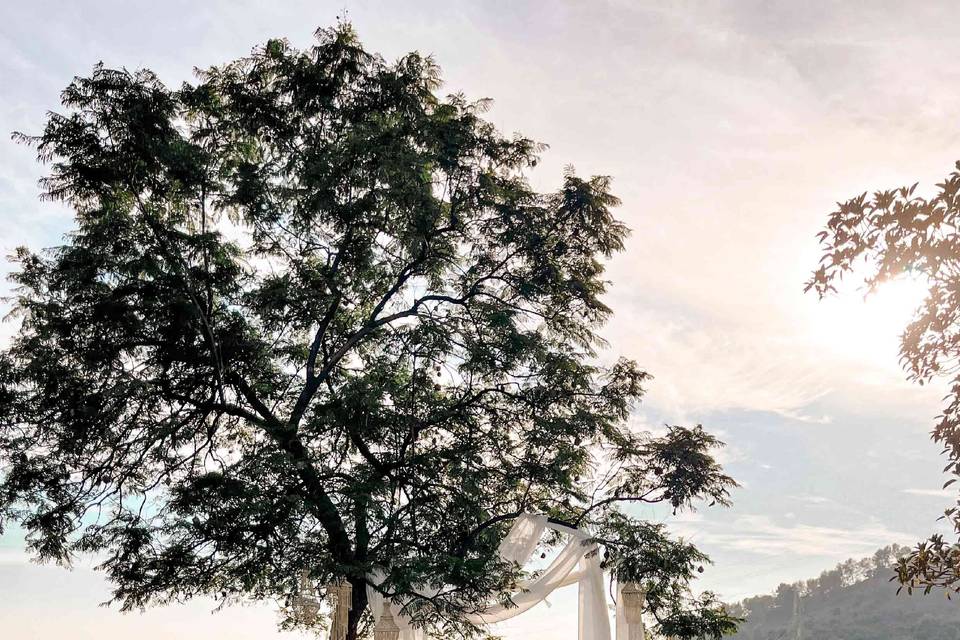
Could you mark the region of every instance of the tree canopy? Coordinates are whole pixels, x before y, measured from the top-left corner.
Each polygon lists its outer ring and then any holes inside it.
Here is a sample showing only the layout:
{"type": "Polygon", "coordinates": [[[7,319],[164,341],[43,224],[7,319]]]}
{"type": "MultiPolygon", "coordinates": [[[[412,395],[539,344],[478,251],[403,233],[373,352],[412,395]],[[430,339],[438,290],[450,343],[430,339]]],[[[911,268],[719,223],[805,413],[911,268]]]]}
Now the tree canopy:
{"type": "Polygon", "coordinates": [[[318,30],[316,45],[299,51],[284,40],[271,40],[242,59],[200,71],[196,82],[169,89],[151,71],[97,68],[70,83],[39,136],[19,135],[50,167],[42,191],[75,211],[76,227],[57,248],[16,251],[14,308],[22,328],[0,357],[0,524],[20,523],[37,557],[66,563],[77,554],[97,554],[122,607],[131,608],[207,595],[225,599],[289,599],[304,568],[315,583],[347,580],[354,586],[348,638],[369,633],[365,578],[375,568],[388,576],[378,590],[406,605],[415,623],[442,633],[481,633],[461,618],[493,598],[505,599],[522,570],[499,561],[495,548],[513,520],[531,510],[590,532],[602,546],[605,566],[619,579],[644,581],[650,614],[664,634],[717,637],[735,624],[710,593],[694,596],[690,584],[707,558],[692,545],[671,537],[663,524],[637,519],[625,505],[648,502],[686,510],[702,499],[726,505],[733,482],[710,455],[719,442],[698,426],[645,431],[629,421],[649,376],[629,359],[605,365],[598,331],[607,318],[603,261],[622,249],[628,229],[610,213],[617,204],[607,177],[580,178],[569,169],[556,192],[537,193],[524,178],[543,147],[522,136],[504,137],[482,116],[487,102],[439,95],[440,71],[431,59],[412,52],[391,63],[363,49],[350,25],[318,30]],[[423,584],[448,586],[429,600],[414,593],[423,584]]]}
{"type": "MultiPolygon", "coordinates": [[[[821,296],[836,291],[836,284],[845,276],[863,273],[865,286],[871,291],[884,282],[908,274],[923,279],[929,286],[926,297],[901,336],[900,360],[911,379],[923,385],[936,377],[944,377],[951,381],[945,407],[932,432],[933,440],[942,445],[949,462],[943,471],[951,476],[943,488],[950,487],[960,476],[960,162],[957,169],[938,186],[934,197],[925,198],[916,194],[917,185],[860,195],[840,204],[819,236],[823,251],[821,264],[806,285],[821,296]]],[[[960,592],[960,545],[937,534],[918,546],[900,562],[898,575],[901,583],[910,591],[919,586],[928,592],[935,586],[960,592]]],[[[956,534],[960,537],[960,503],[959,499],[957,505],[946,510],[945,515],[953,524],[956,534]]]]}

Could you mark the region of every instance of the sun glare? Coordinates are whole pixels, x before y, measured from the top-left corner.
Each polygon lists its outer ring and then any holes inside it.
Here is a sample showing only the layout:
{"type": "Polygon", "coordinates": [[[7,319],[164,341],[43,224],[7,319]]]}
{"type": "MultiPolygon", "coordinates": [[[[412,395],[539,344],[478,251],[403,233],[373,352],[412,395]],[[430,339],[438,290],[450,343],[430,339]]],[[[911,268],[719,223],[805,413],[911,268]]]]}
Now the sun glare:
{"type": "Polygon", "coordinates": [[[871,367],[878,366],[885,369],[899,369],[899,351],[901,335],[925,297],[926,285],[920,278],[902,277],[882,284],[874,291],[864,296],[862,289],[844,291],[821,302],[823,308],[814,324],[817,341],[838,355],[871,367]]]}

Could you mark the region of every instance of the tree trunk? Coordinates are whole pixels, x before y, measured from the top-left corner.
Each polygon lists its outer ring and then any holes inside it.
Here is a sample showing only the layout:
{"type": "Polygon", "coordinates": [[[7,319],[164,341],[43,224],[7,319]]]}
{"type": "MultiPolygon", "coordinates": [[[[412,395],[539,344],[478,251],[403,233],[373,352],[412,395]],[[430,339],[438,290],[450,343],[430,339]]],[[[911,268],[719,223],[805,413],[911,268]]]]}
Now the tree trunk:
{"type": "MultiPolygon", "coordinates": [[[[362,616],[368,605],[365,581],[351,579],[350,583],[352,587],[352,607],[349,613],[346,640],[358,640],[359,627],[362,616]]],[[[376,615],[379,612],[372,612],[376,615]]]]}

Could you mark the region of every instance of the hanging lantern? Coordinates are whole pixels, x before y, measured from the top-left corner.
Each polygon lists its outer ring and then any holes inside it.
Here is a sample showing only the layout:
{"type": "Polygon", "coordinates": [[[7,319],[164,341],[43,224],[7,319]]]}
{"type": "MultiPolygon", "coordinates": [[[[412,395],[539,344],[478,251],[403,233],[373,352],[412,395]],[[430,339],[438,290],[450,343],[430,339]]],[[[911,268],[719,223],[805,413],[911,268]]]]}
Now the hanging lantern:
{"type": "Polygon", "coordinates": [[[380,617],[374,629],[374,640],[399,640],[400,628],[396,623],[390,610],[390,607],[387,601],[384,601],[382,612],[380,617]]]}
{"type": "Polygon", "coordinates": [[[642,624],[642,617],[646,595],[644,590],[635,582],[629,582],[624,585],[621,591],[621,596],[624,606],[624,612],[627,623],[632,626],[638,624],[642,624]]]}
{"type": "Polygon", "coordinates": [[[316,593],[309,579],[309,572],[306,570],[301,570],[299,590],[293,599],[292,604],[295,615],[298,620],[306,624],[311,624],[316,621],[320,607],[320,603],[316,597],[316,593]]]}
{"type": "Polygon", "coordinates": [[[293,606],[296,612],[297,619],[306,624],[311,624],[316,621],[320,607],[318,602],[307,597],[297,595],[294,597],[293,606]]]}
{"type": "Polygon", "coordinates": [[[331,640],[342,640],[346,638],[348,627],[349,613],[352,608],[352,585],[346,581],[327,584],[325,592],[332,608],[330,634],[331,640]]]}

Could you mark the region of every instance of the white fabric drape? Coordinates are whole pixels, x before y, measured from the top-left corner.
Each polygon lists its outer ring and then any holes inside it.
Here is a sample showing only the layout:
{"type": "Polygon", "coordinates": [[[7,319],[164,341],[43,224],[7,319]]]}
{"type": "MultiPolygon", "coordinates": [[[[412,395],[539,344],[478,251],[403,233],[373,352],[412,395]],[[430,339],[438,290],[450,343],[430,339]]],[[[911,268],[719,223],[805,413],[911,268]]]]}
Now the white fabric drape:
{"type": "Polygon", "coordinates": [[[548,523],[547,516],[531,514],[523,514],[515,522],[508,533],[501,542],[498,548],[499,555],[504,561],[511,562],[523,566],[532,556],[548,523]]]}
{"type": "Polygon", "coordinates": [[[507,607],[500,604],[492,605],[479,614],[468,616],[465,618],[475,624],[489,624],[506,620],[523,613],[542,601],[553,591],[563,585],[573,570],[577,568],[584,553],[589,552],[589,547],[584,546],[582,538],[574,538],[562,549],[560,553],[541,575],[537,579],[527,582],[524,586],[524,590],[511,596],[514,606],[507,607]]]}
{"type": "Polygon", "coordinates": [[[603,576],[599,555],[595,544],[592,552],[587,556],[581,556],[580,561],[582,572],[579,582],[579,640],[609,640],[611,635],[607,603],[604,591],[603,576]]]}
{"type": "MultiPolygon", "coordinates": [[[[545,570],[534,580],[524,581],[521,586],[522,590],[511,597],[514,606],[507,607],[501,604],[492,604],[478,614],[465,616],[472,624],[485,625],[507,620],[523,613],[546,599],[555,589],[576,583],[579,588],[579,615],[578,640],[610,640],[611,634],[600,559],[596,544],[588,542],[588,536],[582,531],[548,523],[547,518],[541,515],[525,514],[518,518],[497,549],[502,559],[522,566],[530,560],[546,527],[571,535],[570,540],[545,570]]],[[[424,631],[411,626],[409,618],[400,614],[401,606],[389,601],[391,613],[401,630],[400,640],[428,640],[424,631]]],[[[381,615],[384,599],[376,589],[367,585],[368,604],[377,619],[381,615]]],[[[618,597],[617,618],[617,640],[635,640],[621,635],[621,628],[626,634],[626,624],[620,622],[623,616],[618,597]]],[[[383,572],[374,572],[368,576],[371,583],[380,584],[384,578],[383,572]]],[[[433,598],[439,591],[425,589],[420,595],[433,598]]]]}

